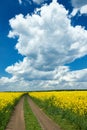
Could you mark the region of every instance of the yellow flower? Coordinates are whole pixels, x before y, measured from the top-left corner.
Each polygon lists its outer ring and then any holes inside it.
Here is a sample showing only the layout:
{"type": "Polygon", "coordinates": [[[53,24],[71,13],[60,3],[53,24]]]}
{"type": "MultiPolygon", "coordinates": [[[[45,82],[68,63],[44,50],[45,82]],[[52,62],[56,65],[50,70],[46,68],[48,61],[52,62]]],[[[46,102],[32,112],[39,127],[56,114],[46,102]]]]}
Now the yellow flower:
{"type": "Polygon", "coordinates": [[[20,97],[22,94],[23,93],[15,93],[5,92],[1,92],[0,95],[0,111],[1,111],[10,104],[13,105],[16,99],[20,97]]]}
{"type": "Polygon", "coordinates": [[[54,97],[52,103],[57,107],[63,109],[68,109],[74,112],[75,113],[79,114],[80,115],[87,115],[87,91],[64,91],[56,92],[58,91],[54,91],[52,92],[33,92],[29,93],[29,95],[36,98],[42,100],[40,101],[44,101],[46,99],[50,99],[48,98],[54,97]]]}

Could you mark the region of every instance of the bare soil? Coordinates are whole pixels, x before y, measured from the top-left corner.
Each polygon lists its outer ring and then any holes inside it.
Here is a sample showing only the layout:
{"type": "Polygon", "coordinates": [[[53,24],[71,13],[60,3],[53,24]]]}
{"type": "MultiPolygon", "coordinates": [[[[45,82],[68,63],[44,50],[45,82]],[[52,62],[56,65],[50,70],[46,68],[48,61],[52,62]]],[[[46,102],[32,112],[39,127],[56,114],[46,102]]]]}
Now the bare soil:
{"type": "MultiPolygon", "coordinates": [[[[30,106],[33,112],[41,126],[42,130],[60,130],[59,126],[48,117],[35,103],[31,100],[29,96],[27,96],[27,99],[30,106]]],[[[24,114],[23,109],[24,95],[20,100],[16,107],[15,108],[10,120],[5,130],[26,130],[25,127],[24,114]]]]}
{"type": "Polygon", "coordinates": [[[24,97],[22,97],[19,102],[16,106],[10,120],[5,130],[25,130],[25,125],[24,118],[23,107],[24,97]]]}
{"type": "Polygon", "coordinates": [[[41,126],[42,130],[60,130],[59,126],[54,122],[41,110],[30,98],[31,97],[28,97],[28,101],[31,108],[37,119],[41,126]]]}

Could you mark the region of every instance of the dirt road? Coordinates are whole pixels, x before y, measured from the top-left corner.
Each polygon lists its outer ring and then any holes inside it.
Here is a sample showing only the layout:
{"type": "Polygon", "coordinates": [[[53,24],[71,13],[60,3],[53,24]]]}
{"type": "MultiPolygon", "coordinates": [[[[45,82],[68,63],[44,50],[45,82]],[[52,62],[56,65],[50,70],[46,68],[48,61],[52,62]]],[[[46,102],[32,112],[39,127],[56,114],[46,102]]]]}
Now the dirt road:
{"type": "Polygon", "coordinates": [[[21,99],[15,108],[15,109],[9,122],[7,126],[6,130],[25,130],[25,125],[24,118],[23,107],[24,97],[21,98],[21,99]]]}
{"type": "MultiPolygon", "coordinates": [[[[41,126],[42,130],[60,130],[59,126],[50,119],[37,105],[31,100],[29,96],[27,96],[27,99],[30,106],[33,112],[41,126]]],[[[23,96],[15,108],[15,109],[9,122],[5,130],[27,130],[25,128],[24,115],[23,108],[24,96],[23,96]]]]}
{"type": "Polygon", "coordinates": [[[38,106],[28,97],[28,101],[31,108],[36,117],[42,128],[42,130],[60,130],[59,126],[50,119],[38,106]]]}

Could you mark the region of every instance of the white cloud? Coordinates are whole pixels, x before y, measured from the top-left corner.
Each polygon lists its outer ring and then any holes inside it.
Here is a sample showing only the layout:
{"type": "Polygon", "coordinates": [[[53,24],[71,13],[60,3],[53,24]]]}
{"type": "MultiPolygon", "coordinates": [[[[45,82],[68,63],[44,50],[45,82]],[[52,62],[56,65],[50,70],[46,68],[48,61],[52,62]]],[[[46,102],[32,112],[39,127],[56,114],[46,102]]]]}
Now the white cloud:
{"type": "Polygon", "coordinates": [[[70,17],[72,17],[76,15],[79,9],[78,8],[74,8],[70,15],[70,17]]]}
{"type": "Polygon", "coordinates": [[[73,16],[75,16],[78,11],[81,13],[79,14],[87,14],[87,1],[85,0],[71,0],[72,4],[72,5],[74,8],[71,14],[73,16]]]}
{"type": "Polygon", "coordinates": [[[32,5],[32,1],[30,0],[18,0],[19,4],[22,5],[23,3],[24,6],[31,5],[32,5]]]}
{"type": "Polygon", "coordinates": [[[85,0],[71,0],[72,4],[72,6],[76,8],[80,8],[85,5],[87,4],[87,1],[85,0]]]}
{"type": "Polygon", "coordinates": [[[58,79],[59,82],[64,82],[62,81],[67,82],[87,82],[87,75],[86,77],[87,73],[87,69],[84,69],[75,71],[71,71],[70,72],[69,67],[63,66],[62,66],[58,67],[58,69],[56,71],[55,77],[56,81],[58,79]]]}
{"type": "Polygon", "coordinates": [[[22,4],[22,0],[18,0],[19,4],[22,4]]]}
{"type": "Polygon", "coordinates": [[[30,60],[31,63],[30,63],[33,68],[38,69],[47,70],[51,70],[55,69],[55,67],[59,65],[63,65],[67,63],[71,62],[79,57],[81,57],[87,54],[86,47],[87,49],[87,31],[83,28],[80,26],[72,27],[70,23],[70,19],[67,17],[68,13],[63,6],[55,2],[53,2],[49,5],[44,5],[39,11],[41,12],[39,16],[37,12],[31,16],[28,13],[28,15],[24,17],[22,14],[18,15],[14,18],[10,20],[10,25],[12,29],[9,33],[9,37],[13,37],[18,36],[18,41],[16,45],[16,48],[20,54],[27,56],[30,60]]]}
{"type": "MultiPolygon", "coordinates": [[[[35,3],[40,4],[45,2],[46,1],[48,0],[31,0],[35,3]]],[[[52,1],[56,3],[57,1],[58,0],[54,0],[52,1]]]]}
{"type": "Polygon", "coordinates": [[[53,76],[54,72],[52,71],[48,71],[44,72],[46,71],[41,71],[33,68],[31,64],[29,63],[31,62],[27,57],[25,58],[24,58],[23,62],[17,63],[15,63],[15,65],[10,66],[6,68],[6,71],[11,74],[20,78],[23,77],[26,79],[24,80],[31,80],[29,81],[34,80],[42,80],[43,79],[44,80],[53,79],[53,76]]]}
{"type": "Polygon", "coordinates": [[[38,4],[40,4],[44,2],[46,0],[31,0],[34,2],[38,4]]]}
{"type": "MultiPolygon", "coordinates": [[[[75,27],[71,26],[71,22],[69,18],[68,17],[68,11],[61,5],[59,5],[55,0],[49,5],[45,5],[35,11],[35,13],[31,15],[24,16],[20,14],[11,19],[9,22],[12,29],[9,33],[8,37],[13,38],[18,37],[18,42],[17,40],[16,48],[20,54],[25,56],[25,58],[20,62],[6,68],[6,71],[11,74],[12,74],[12,78],[10,80],[11,82],[9,83],[11,87],[14,80],[14,86],[19,86],[18,89],[22,88],[20,87],[25,85],[25,89],[46,89],[53,89],[62,88],[67,88],[67,85],[71,86],[72,89],[74,83],[76,82],[82,81],[86,74],[87,74],[87,70],[75,71],[71,72],[68,67],[65,67],[64,65],[73,61],[74,60],[87,54],[87,31],[83,28],[81,26],[77,26],[75,27]],[[38,10],[40,12],[40,16],[38,12],[38,10]]],[[[3,79],[1,79],[0,82],[3,80],[3,84],[5,84],[9,80],[5,77],[6,82],[5,83],[3,79]]],[[[79,83],[75,83],[77,84],[76,88],[79,84],[79,83]]],[[[84,83],[86,80],[85,78],[84,83]]]]}
{"type": "Polygon", "coordinates": [[[87,14],[87,4],[81,7],[83,8],[80,9],[80,13],[83,14],[87,14]]]}

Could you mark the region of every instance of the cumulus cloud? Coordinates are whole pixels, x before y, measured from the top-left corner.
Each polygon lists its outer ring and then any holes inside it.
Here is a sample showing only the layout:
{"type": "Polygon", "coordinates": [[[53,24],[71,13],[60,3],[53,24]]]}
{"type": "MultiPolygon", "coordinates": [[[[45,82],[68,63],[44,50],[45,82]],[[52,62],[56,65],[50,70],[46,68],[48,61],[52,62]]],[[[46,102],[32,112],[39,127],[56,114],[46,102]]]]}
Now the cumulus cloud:
{"type": "Polygon", "coordinates": [[[65,66],[61,66],[55,71],[55,75],[54,80],[36,80],[36,79],[32,81],[33,80],[29,81],[31,80],[26,80],[26,78],[21,76],[13,76],[12,78],[2,77],[0,80],[0,88],[1,86],[0,91],[6,90],[4,91],[25,91],[40,90],[54,90],[69,89],[87,89],[87,69],[76,71],[74,71],[70,72],[69,68],[65,66]]]}
{"type": "Polygon", "coordinates": [[[81,14],[87,14],[87,4],[83,6],[82,7],[80,10],[81,14]]]}
{"type": "Polygon", "coordinates": [[[31,0],[35,3],[40,4],[44,2],[46,0],[31,0]]]}
{"type": "Polygon", "coordinates": [[[26,57],[27,58],[24,58],[23,62],[17,63],[16,63],[13,65],[6,68],[6,71],[11,74],[19,77],[23,77],[27,80],[31,80],[29,81],[34,80],[46,80],[51,79],[49,80],[53,79],[53,73],[55,72],[51,71],[48,71],[44,72],[46,71],[41,71],[33,68],[30,64],[31,61],[26,57]]]}
{"type": "Polygon", "coordinates": [[[73,16],[75,16],[78,11],[81,13],[79,14],[87,14],[87,1],[85,0],[71,0],[72,5],[74,8],[71,14],[73,16]]]}
{"type": "Polygon", "coordinates": [[[8,37],[13,37],[18,36],[18,41],[16,45],[16,48],[20,54],[25,56],[29,58],[30,60],[30,66],[31,66],[36,69],[45,71],[46,70],[54,70],[56,66],[65,64],[73,61],[74,60],[87,54],[86,47],[87,49],[87,31],[83,28],[80,26],[72,27],[70,23],[70,19],[67,17],[68,13],[64,7],[56,2],[53,2],[49,5],[45,5],[39,9],[40,13],[40,15],[38,15],[38,11],[35,11],[35,14],[31,15],[23,16],[22,14],[18,15],[10,20],[10,25],[12,29],[9,33],[8,37]]]}
{"type": "MultiPolygon", "coordinates": [[[[11,39],[17,37],[18,39],[17,43],[15,47],[21,55],[24,55],[25,57],[23,61],[13,64],[15,65],[9,66],[5,69],[8,73],[12,74],[12,78],[10,80],[10,85],[11,87],[13,80],[14,82],[14,86],[20,85],[18,86],[22,87],[20,86],[25,86],[26,89],[56,89],[67,88],[67,85],[71,86],[71,88],[73,87],[72,83],[82,81],[80,80],[84,78],[87,73],[87,70],[75,71],[70,71],[69,67],[64,66],[64,65],[73,61],[78,58],[83,56],[87,54],[87,31],[83,28],[80,26],[73,27],[69,18],[68,17],[68,12],[64,7],[64,6],[59,4],[56,0],[53,1],[53,2],[48,5],[45,5],[38,9],[31,15],[27,14],[28,15],[24,16],[21,14],[15,16],[14,18],[10,19],[9,23],[12,29],[10,30],[8,35],[11,39]]],[[[6,83],[8,80],[5,76],[5,81],[2,78],[0,82],[3,80],[4,85],[6,80],[6,83]]],[[[85,78],[84,83],[86,80],[85,78]]]]}
{"type": "Polygon", "coordinates": [[[87,80],[87,76],[86,78],[87,73],[87,69],[78,70],[74,71],[70,71],[68,66],[62,66],[58,67],[58,69],[54,72],[56,72],[55,77],[55,79],[59,81],[60,82],[64,81],[65,82],[86,82],[87,80]]]}
{"type": "Polygon", "coordinates": [[[73,7],[78,8],[79,8],[87,4],[87,1],[85,0],[71,0],[72,4],[73,7]]]}
{"type": "Polygon", "coordinates": [[[22,4],[22,0],[18,0],[19,4],[22,4]]]}

